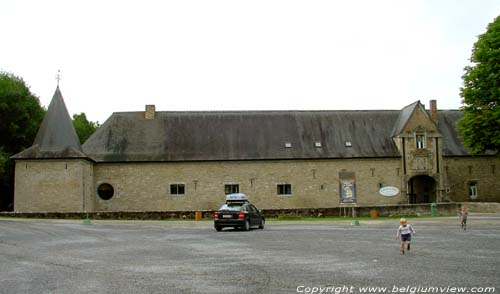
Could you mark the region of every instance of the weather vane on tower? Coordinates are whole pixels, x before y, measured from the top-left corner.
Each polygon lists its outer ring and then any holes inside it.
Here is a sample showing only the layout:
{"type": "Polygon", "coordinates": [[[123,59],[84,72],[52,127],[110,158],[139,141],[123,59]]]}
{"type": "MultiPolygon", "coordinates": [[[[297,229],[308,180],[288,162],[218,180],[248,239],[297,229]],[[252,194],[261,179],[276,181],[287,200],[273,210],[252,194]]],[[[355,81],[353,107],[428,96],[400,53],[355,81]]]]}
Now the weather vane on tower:
{"type": "Polygon", "coordinates": [[[62,76],[60,72],[60,69],[58,69],[58,71],[56,75],[57,87],[59,87],[59,83],[62,78],[62,76]]]}

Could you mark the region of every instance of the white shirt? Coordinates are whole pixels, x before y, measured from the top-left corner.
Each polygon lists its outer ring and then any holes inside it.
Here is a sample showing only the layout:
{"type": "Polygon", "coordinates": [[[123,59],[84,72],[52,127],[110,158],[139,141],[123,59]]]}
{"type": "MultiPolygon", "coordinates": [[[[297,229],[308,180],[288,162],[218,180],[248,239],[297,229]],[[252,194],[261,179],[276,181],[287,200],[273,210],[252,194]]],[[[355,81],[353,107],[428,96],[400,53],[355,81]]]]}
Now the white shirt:
{"type": "Polygon", "coordinates": [[[400,225],[397,232],[397,236],[404,235],[412,233],[415,234],[415,231],[411,225],[407,224],[406,226],[400,225]]]}

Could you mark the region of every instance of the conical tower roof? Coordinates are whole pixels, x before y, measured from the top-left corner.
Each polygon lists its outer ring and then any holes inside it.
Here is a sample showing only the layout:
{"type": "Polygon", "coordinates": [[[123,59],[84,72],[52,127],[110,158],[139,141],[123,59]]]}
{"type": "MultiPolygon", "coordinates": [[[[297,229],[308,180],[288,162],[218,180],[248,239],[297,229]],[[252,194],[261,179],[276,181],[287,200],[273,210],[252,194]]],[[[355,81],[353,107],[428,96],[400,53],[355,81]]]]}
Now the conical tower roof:
{"type": "Polygon", "coordinates": [[[35,139],[32,147],[12,157],[15,159],[40,158],[87,158],[83,151],[69,114],[65,104],[60,90],[58,85],[54,94],[35,139]]]}

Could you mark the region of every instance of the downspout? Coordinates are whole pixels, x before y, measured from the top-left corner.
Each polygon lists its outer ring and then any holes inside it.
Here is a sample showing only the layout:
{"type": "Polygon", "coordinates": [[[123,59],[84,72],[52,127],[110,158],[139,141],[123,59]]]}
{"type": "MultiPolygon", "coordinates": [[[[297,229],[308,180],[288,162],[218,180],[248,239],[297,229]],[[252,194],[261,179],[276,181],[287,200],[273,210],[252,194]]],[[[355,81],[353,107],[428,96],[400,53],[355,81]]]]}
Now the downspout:
{"type": "Polygon", "coordinates": [[[406,189],[406,197],[407,203],[408,205],[410,201],[409,188],[406,178],[407,173],[406,160],[406,154],[405,141],[405,137],[402,137],[402,147],[403,165],[403,180],[402,187],[403,185],[406,189]]]}

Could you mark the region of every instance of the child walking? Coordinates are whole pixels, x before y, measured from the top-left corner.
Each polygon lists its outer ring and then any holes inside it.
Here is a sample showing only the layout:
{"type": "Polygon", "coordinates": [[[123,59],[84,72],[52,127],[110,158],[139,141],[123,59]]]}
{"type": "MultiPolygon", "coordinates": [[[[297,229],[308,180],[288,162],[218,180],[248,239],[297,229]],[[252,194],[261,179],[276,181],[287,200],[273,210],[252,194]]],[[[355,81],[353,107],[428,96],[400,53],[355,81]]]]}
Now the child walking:
{"type": "Polygon", "coordinates": [[[464,231],[465,229],[466,231],[466,226],[468,214],[468,208],[465,206],[463,206],[460,212],[460,217],[461,225],[464,231]]]}
{"type": "Polygon", "coordinates": [[[410,251],[411,234],[417,235],[416,234],[416,233],[412,226],[408,224],[406,219],[401,217],[400,221],[400,225],[397,232],[397,238],[401,237],[401,253],[399,254],[404,255],[405,253],[405,241],[407,244],[407,251],[410,251]]]}

